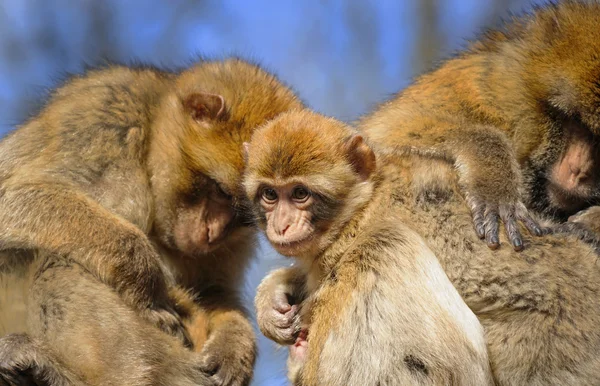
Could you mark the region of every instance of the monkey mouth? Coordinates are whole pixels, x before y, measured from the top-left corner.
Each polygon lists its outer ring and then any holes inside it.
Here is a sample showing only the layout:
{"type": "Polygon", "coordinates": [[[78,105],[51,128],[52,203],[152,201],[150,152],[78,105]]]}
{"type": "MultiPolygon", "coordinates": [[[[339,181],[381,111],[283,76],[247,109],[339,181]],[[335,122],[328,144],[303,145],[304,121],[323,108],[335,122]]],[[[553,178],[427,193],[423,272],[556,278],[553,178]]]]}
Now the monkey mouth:
{"type": "Polygon", "coordinates": [[[281,242],[275,241],[271,241],[274,248],[280,253],[287,256],[291,256],[306,248],[311,240],[310,236],[305,238],[292,241],[281,242]]]}

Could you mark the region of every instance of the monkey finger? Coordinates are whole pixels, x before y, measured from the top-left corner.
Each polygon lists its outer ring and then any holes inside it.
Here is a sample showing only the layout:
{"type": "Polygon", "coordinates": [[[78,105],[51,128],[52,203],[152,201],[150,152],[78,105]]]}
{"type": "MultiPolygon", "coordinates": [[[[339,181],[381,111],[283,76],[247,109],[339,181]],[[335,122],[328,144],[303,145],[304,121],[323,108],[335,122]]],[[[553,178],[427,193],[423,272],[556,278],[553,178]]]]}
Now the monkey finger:
{"type": "Polygon", "coordinates": [[[514,217],[510,217],[504,221],[505,228],[509,239],[515,251],[519,252],[524,250],[522,237],[518,227],[517,221],[514,217]]]}
{"type": "Polygon", "coordinates": [[[277,328],[287,328],[291,326],[294,322],[294,318],[293,315],[288,314],[284,314],[274,313],[271,318],[272,322],[272,325],[277,328]]]}
{"type": "Polygon", "coordinates": [[[294,343],[298,334],[297,333],[297,329],[294,325],[284,329],[279,329],[273,333],[273,340],[279,344],[284,345],[289,345],[294,343]]]}
{"type": "Polygon", "coordinates": [[[485,213],[484,227],[485,229],[485,239],[487,244],[490,249],[494,250],[499,247],[499,215],[495,209],[486,208],[485,213]]]}
{"type": "Polygon", "coordinates": [[[239,375],[237,369],[233,363],[223,363],[211,356],[209,356],[202,366],[204,371],[210,378],[214,385],[223,386],[235,386],[245,384],[244,378],[240,373],[239,375]]]}
{"type": "Polygon", "coordinates": [[[541,227],[539,224],[529,213],[525,205],[519,202],[516,207],[515,213],[519,221],[523,223],[524,225],[532,235],[538,236],[542,236],[550,231],[541,227]]]}
{"type": "Polygon", "coordinates": [[[481,240],[485,237],[484,214],[484,205],[477,200],[472,198],[468,198],[467,201],[468,204],[471,209],[472,217],[476,233],[481,240]]]}
{"type": "Polygon", "coordinates": [[[182,321],[175,311],[169,308],[158,310],[149,309],[146,313],[145,318],[151,322],[163,331],[178,338],[184,345],[184,346],[189,348],[193,347],[192,341],[190,336],[182,321]]]}
{"type": "Polygon", "coordinates": [[[273,304],[273,308],[277,311],[282,314],[285,314],[289,312],[293,309],[292,305],[291,305],[285,301],[277,302],[277,301],[273,304]]]}
{"type": "Polygon", "coordinates": [[[477,208],[476,211],[472,212],[473,220],[474,225],[477,236],[482,240],[485,236],[484,213],[483,208],[477,208]]]}
{"type": "Polygon", "coordinates": [[[523,223],[530,233],[536,236],[542,236],[547,233],[548,233],[548,230],[545,230],[528,214],[520,216],[519,215],[519,220],[523,223]]]}
{"type": "Polygon", "coordinates": [[[515,209],[510,205],[501,205],[500,208],[500,216],[504,224],[505,229],[507,233],[508,238],[512,245],[515,251],[523,251],[523,242],[521,234],[518,227],[517,219],[515,213],[515,209]]]}

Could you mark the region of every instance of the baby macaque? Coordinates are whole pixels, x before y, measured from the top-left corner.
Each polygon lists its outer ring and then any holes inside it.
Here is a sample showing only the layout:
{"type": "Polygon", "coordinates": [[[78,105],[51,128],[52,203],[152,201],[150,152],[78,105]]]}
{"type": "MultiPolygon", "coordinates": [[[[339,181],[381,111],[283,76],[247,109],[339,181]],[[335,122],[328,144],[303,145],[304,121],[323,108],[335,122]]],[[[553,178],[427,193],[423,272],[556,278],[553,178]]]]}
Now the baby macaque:
{"type": "MultiPolygon", "coordinates": [[[[282,254],[296,259],[298,266],[271,273],[283,287],[294,282],[300,286],[291,294],[301,306],[297,325],[271,338],[283,344],[293,344],[289,362],[289,377],[295,385],[490,385],[492,381],[483,331],[476,317],[463,301],[447,277],[435,256],[417,233],[402,224],[394,197],[394,181],[382,173],[382,163],[371,148],[356,131],[339,122],[308,111],[293,111],[281,115],[258,129],[246,145],[247,161],[244,184],[248,198],[252,201],[257,221],[274,248],[282,254]]],[[[297,311],[283,299],[272,309],[269,285],[261,287],[256,301],[260,326],[264,317],[262,310],[283,316],[297,311]]]]}

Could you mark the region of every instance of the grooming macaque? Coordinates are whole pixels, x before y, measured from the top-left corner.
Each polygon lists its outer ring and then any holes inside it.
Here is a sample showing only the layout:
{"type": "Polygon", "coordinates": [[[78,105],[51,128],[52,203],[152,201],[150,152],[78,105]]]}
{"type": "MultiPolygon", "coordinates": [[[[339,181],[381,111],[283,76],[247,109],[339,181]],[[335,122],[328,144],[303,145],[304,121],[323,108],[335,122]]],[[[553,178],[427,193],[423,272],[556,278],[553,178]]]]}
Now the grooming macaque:
{"type": "Polygon", "coordinates": [[[600,41],[597,33],[600,20],[600,3],[564,1],[540,9],[507,25],[503,31],[492,31],[456,57],[444,63],[436,70],[420,77],[415,83],[359,121],[358,126],[372,142],[383,148],[410,148],[420,151],[427,149],[438,157],[450,159],[458,170],[462,188],[472,212],[476,232],[493,250],[499,246],[498,221],[502,219],[511,243],[517,251],[523,249],[523,240],[517,222],[522,222],[533,234],[540,235],[544,231],[528,213],[526,207],[554,220],[565,221],[567,217],[591,205],[596,205],[600,196],[600,147],[600,116],[597,111],[600,100],[600,41]]]}
{"type": "MultiPolygon", "coordinates": [[[[28,338],[37,343],[25,347],[49,347],[61,364],[87,384],[124,384],[117,379],[143,379],[135,384],[155,384],[150,373],[160,372],[174,363],[179,353],[167,358],[166,347],[141,359],[135,348],[115,355],[117,348],[149,344],[136,336],[156,337],[160,331],[150,332],[152,326],[140,327],[143,319],[198,346],[198,339],[204,340],[199,362],[191,360],[217,384],[236,385],[249,383],[255,357],[255,336],[237,293],[251,254],[255,235],[240,210],[241,178],[244,166],[242,143],[250,138],[252,129],[282,112],[302,105],[289,89],[257,67],[238,60],[201,63],[182,73],[172,74],[149,68],[135,69],[116,66],[75,77],[57,90],[40,114],[0,141],[0,246],[5,249],[0,267],[7,283],[19,262],[34,254],[49,254],[68,261],[69,266],[58,279],[43,271],[31,273],[38,297],[30,293],[28,338]],[[176,285],[194,294],[203,314],[198,326],[183,326],[168,291],[176,285]],[[78,347],[85,337],[103,344],[78,347]],[[132,308],[130,314],[120,315],[126,304],[132,308]],[[118,357],[124,360],[121,366],[110,362],[118,357]],[[114,289],[122,304],[109,292],[114,289]],[[56,304],[56,313],[47,304],[56,304]]],[[[3,310],[1,319],[12,318],[12,312],[3,310]]],[[[179,384],[174,380],[166,376],[165,384],[179,384]]],[[[174,340],[165,335],[155,343],[174,340]]],[[[17,294],[0,298],[28,298],[17,294]]],[[[1,334],[24,331],[4,330],[1,334]]]]}
{"type": "MultiPolygon", "coordinates": [[[[491,385],[491,373],[481,326],[446,276],[435,256],[416,233],[402,224],[394,197],[394,180],[385,176],[371,148],[348,126],[307,111],[294,111],[283,114],[256,130],[247,146],[247,165],[244,184],[248,197],[254,204],[257,222],[265,230],[267,238],[279,253],[297,258],[299,267],[277,271],[271,275],[293,281],[305,275],[300,289],[290,294],[303,303],[295,327],[283,318],[295,308],[280,297],[271,309],[270,290],[261,287],[257,301],[261,329],[266,317],[277,323],[290,324],[282,330],[264,330],[267,335],[284,344],[293,344],[290,355],[290,379],[297,385],[491,385]]],[[[284,285],[290,285],[287,280],[276,280],[284,285]]]]}
{"type": "Polygon", "coordinates": [[[68,386],[101,385],[219,385],[202,367],[204,358],[202,347],[205,340],[206,322],[211,319],[186,291],[173,287],[169,295],[174,302],[176,310],[189,330],[194,347],[193,351],[184,347],[180,340],[156,328],[143,319],[110,288],[69,258],[42,253],[32,266],[32,284],[29,299],[30,316],[28,320],[29,330],[38,331],[39,339],[27,334],[10,334],[0,339],[0,385],[31,385],[35,384],[68,386]]]}
{"type": "MultiPolygon", "coordinates": [[[[592,248],[572,235],[548,235],[533,239],[524,251],[516,252],[509,248],[492,251],[480,242],[472,230],[471,215],[462,194],[461,180],[449,162],[409,152],[387,152],[372,146],[375,156],[358,157],[347,148],[365,149],[366,145],[347,132],[345,141],[331,143],[342,124],[316,116],[284,114],[253,135],[245,181],[247,191],[256,199],[258,218],[266,228],[269,239],[280,252],[299,257],[300,267],[273,272],[260,285],[256,300],[258,323],[265,335],[283,344],[296,343],[291,350],[292,376],[298,367],[298,354],[308,353],[308,359],[299,376],[322,377],[358,373],[379,359],[383,364],[366,383],[338,382],[342,384],[376,384],[380,375],[395,376],[386,369],[391,350],[402,350],[407,341],[427,352],[456,335],[456,319],[439,319],[440,304],[426,295],[446,291],[447,284],[428,257],[435,255],[464,301],[483,324],[494,381],[499,385],[600,385],[600,269],[597,255],[592,248]],[[441,329],[432,337],[423,336],[433,329],[441,329]],[[274,205],[284,199],[286,211],[274,205]],[[351,167],[356,172],[354,181],[348,178],[351,167]],[[305,202],[296,204],[298,196],[308,196],[305,202]],[[389,309],[402,310],[397,316],[391,316],[389,309]],[[298,193],[294,186],[302,186],[307,193],[298,193]],[[390,294],[377,292],[379,288],[389,288],[390,294]],[[350,215],[352,206],[364,208],[350,215]],[[320,356],[320,367],[310,361],[320,356]],[[383,321],[386,314],[398,322],[383,321]],[[385,254],[390,250],[400,252],[393,256],[385,254]]],[[[440,370],[430,358],[414,354],[392,358],[435,380],[440,370]]],[[[460,366],[476,365],[479,357],[464,356],[460,366]]],[[[450,309],[460,311],[461,305],[454,303],[450,309]]],[[[460,350],[462,346],[455,344],[450,350],[460,350]]]]}

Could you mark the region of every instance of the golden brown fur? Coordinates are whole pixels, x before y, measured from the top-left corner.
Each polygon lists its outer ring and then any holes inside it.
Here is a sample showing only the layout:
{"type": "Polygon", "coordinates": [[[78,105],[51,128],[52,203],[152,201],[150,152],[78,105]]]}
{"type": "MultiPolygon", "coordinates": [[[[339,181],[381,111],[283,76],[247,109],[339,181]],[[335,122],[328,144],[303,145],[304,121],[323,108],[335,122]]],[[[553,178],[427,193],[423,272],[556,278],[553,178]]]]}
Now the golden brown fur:
{"type": "MultiPolygon", "coordinates": [[[[413,229],[433,252],[464,301],[477,316],[484,328],[494,381],[499,385],[595,385],[600,383],[600,272],[597,255],[590,246],[569,235],[549,235],[527,241],[523,252],[518,253],[508,248],[492,251],[480,242],[472,231],[471,216],[462,194],[460,179],[450,163],[408,153],[389,153],[375,150],[382,181],[388,181],[390,191],[385,198],[390,201],[384,213],[375,217],[385,227],[387,215],[392,212],[395,220],[389,229],[413,229]]],[[[271,311],[281,300],[282,292],[294,295],[290,302],[298,309],[303,299],[295,294],[303,292],[297,273],[292,278],[279,275],[269,276],[261,286],[257,299],[259,326],[270,335],[287,335],[285,328],[295,325],[295,319],[283,326],[271,311]]],[[[356,314],[371,319],[372,314],[365,311],[371,299],[367,300],[356,314]]],[[[336,323],[342,313],[336,308],[325,323],[336,323]]],[[[354,233],[357,239],[381,228],[373,227],[354,233]]],[[[351,337],[359,331],[348,327],[341,332],[341,337],[351,337]]],[[[341,296],[348,296],[356,287],[356,275],[352,278],[355,284],[342,291],[341,296]]],[[[388,324],[370,323],[373,329],[385,329],[388,324]]],[[[366,250],[378,251],[386,243],[382,242],[366,250]]],[[[436,309],[426,309],[423,319],[436,309]]],[[[310,333],[309,325],[309,347],[314,348],[310,333]]],[[[366,349],[361,344],[354,352],[366,349]]],[[[433,341],[426,340],[421,342],[425,346],[433,341]]],[[[303,125],[312,125],[306,118],[303,125]]],[[[411,236],[409,240],[418,240],[417,236],[411,236]]],[[[406,304],[408,310],[416,306],[406,304]]],[[[395,274],[396,280],[404,276],[395,274]]],[[[320,127],[317,120],[313,126],[320,127]]]]}
{"type": "MultiPolygon", "coordinates": [[[[273,272],[260,286],[256,299],[259,327],[285,345],[293,343],[289,364],[291,381],[298,385],[484,385],[492,383],[483,332],[476,318],[464,303],[444,273],[436,258],[418,234],[403,225],[394,197],[395,176],[384,175],[384,165],[375,160],[371,151],[349,126],[307,111],[283,113],[256,131],[248,147],[248,163],[244,182],[248,197],[255,202],[259,225],[268,229],[277,218],[265,220],[259,205],[262,189],[275,189],[291,180],[311,191],[311,216],[305,221],[312,221],[315,230],[304,248],[299,246],[293,251],[274,243],[276,249],[286,251],[298,261],[298,267],[273,272]],[[301,311],[291,308],[273,309],[272,289],[278,286],[301,304],[301,311]],[[268,318],[279,323],[280,329],[270,329],[268,318]],[[308,338],[297,337],[297,331],[308,329],[308,338]],[[302,339],[307,339],[308,345],[302,347],[302,339]]],[[[275,302],[295,304],[283,295],[275,302]]],[[[284,198],[279,196],[280,205],[284,205],[284,198]]],[[[269,239],[273,244],[273,237],[267,232],[269,239]]]]}
{"type": "Polygon", "coordinates": [[[598,111],[600,100],[600,33],[597,27],[600,20],[600,3],[567,0],[540,8],[507,24],[504,29],[490,32],[435,70],[418,78],[415,83],[359,120],[358,126],[373,142],[384,148],[411,147],[417,149],[435,149],[438,156],[450,159],[458,170],[462,187],[473,214],[476,231],[493,249],[498,246],[498,219],[502,219],[514,249],[521,250],[523,242],[517,224],[519,220],[537,235],[542,231],[527,214],[523,203],[530,209],[562,221],[579,210],[597,203],[600,196],[600,176],[597,171],[600,160],[597,144],[600,137],[600,122],[598,111]]]}
{"type": "MultiPolygon", "coordinates": [[[[243,61],[232,59],[221,62],[203,62],[177,75],[148,68],[135,69],[116,66],[75,77],[56,90],[40,114],[0,141],[0,244],[5,251],[0,265],[0,284],[9,283],[22,274],[12,268],[25,260],[19,256],[43,253],[68,265],[65,269],[40,269],[32,286],[45,289],[29,295],[29,337],[34,343],[22,347],[50,347],[62,365],[89,384],[153,383],[147,375],[169,367],[178,372],[177,358],[182,356],[173,339],[141,324],[140,317],[167,331],[190,337],[200,353],[196,359],[186,359],[180,365],[193,364],[193,377],[207,379],[218,384],[236,385],[249,383],[255,356],[255,337],[237,293],[252,252],[254,232],[246,225],[238,198],[243,164],[242,145],[257,125],[283,111],[302,106],[294,95],[271,75],[243,61]],[[182,323],[170,291],[176,285],[193,294],[198,308],[182,323]],[[135,307],[127,314],[110,287],[116,290],[124,304],[135,307]],[[74,338],[90,345],[78,344],[79,355],[72,354],[74,338]],[[65,312],[43,312],[53,303],[65,312]],[[126,346],[132,349],[116,354],[115,349],[126,346]],[[103,320],[107,324],[100,326],[88,318],[103,320]],[[98,348],[93,357],[82,355],[98,348]],[[154,353],[153,345],[166,345],[154,353]],[[77,282],[78,274],[89,275],[77,282]],[[61,334],[48,334],[50,328],[61,334]]],[[[169,369],[157,384],[177,384],[169,369]]],[[[2,307],[17,306],[18,294],[0,296],[16,300],[2,307]]],[[[0,321],[1,335],[12,332],[6,322],[0,321]]],[[[4,308],[0,319],[12,318],[14,314],[4,308]]],[[[10,322],[22,332],[25,322],[10,322]]],[[[187,295],[177,297],[183,304],[192,300],[187,295]]]]}

